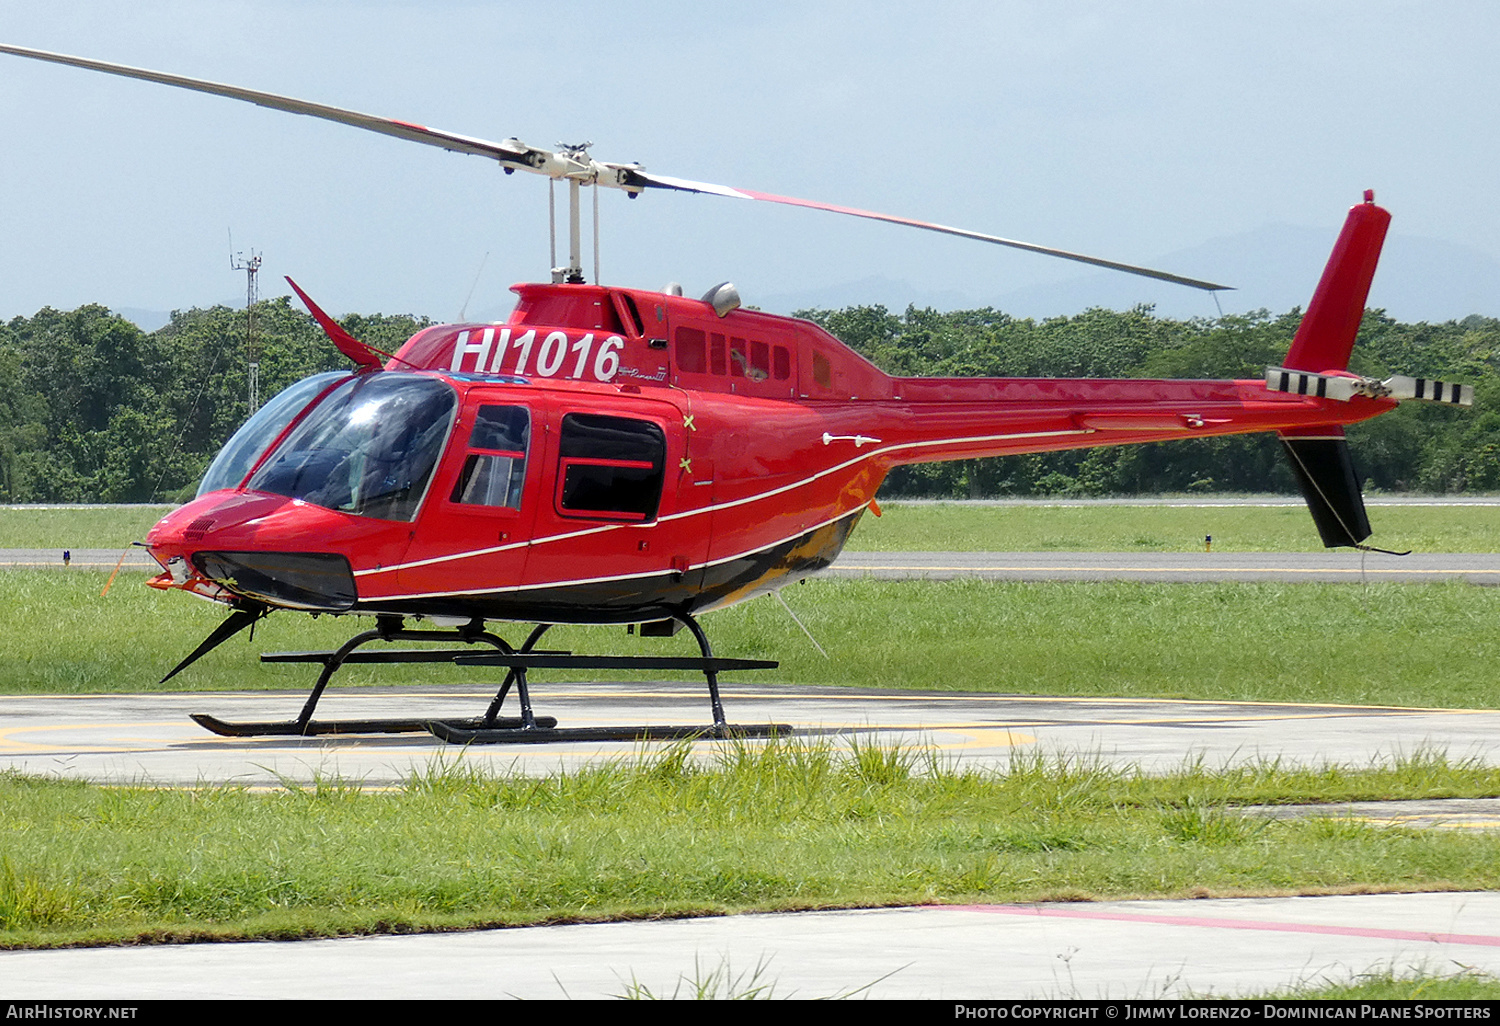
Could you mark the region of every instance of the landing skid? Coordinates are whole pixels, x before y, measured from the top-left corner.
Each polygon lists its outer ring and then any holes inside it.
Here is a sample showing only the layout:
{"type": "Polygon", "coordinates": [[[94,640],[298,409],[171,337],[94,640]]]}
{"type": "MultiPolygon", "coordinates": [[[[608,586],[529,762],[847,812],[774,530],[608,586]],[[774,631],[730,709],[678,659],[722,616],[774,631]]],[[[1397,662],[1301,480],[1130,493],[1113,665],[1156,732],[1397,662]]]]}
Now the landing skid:
{"type": "MultiPolygon", "coordinates": [[[[483,718],[445,720],[387,719],[311,721],[304,726],[295,721],[232,722],[221,720],[209,714],[191,714],[191,719],[215,734],[228,737],[279,736],[314,736],[382,733],[437,733],[439,728],[470,732],[498,727],[502,729],[519,728],[522,724],[518,717],[498,718],[493,727],[487,727],[483,718]]],[[[537,728],[544,729],[556,727],[555,717],[536,717],[537,728]]]]}
{"type": "Polygon", "coordinates": [[[710,726],[645,725],[641,726],[609,727],[551,728],[466,729],[457,721],[431,721],[428,725],[432,734],[445,742],[457,744],[528,744],[570,742],[655,741],[699,739],[757,739],[789,736],[793,731],[788,724],[725,725],[721,728],[710,726]]]}
{"type": "Polygon", "coordinates": [[[580,656],[569,652],[536,650],[535,645],[551,625],[537,624],[518,651],[477,621],[455,630],[407,630],[400,616],[381,615],[374,630],[359,633],[335,651],[266,653],[261,661],[322,663],[323,668],[299,716],[292,721],[228,722],[206,713],[192,714],[193,721],[216,734],[229,737],[341,735],[379,733],[430,733],[447,743],[470,744],[671,740],[689,738],[760,738],[789,735],[793,729],[787,724],[732,725],[726,722],[719,695],[717,675],[720,671],[776,668],[777,661],[714,657],[706,636],[694,618],[684,613],[675,618],[691,630],[700,647],[702,657],[580,656]],[[714,722],[706,726],[643,726],[558,728],[555,717],[534,715],[526,676],[532,669],[612,669],[698,671],[705,674],[714,722]],[[330,680],[342,666],[347,664],[454,663],[466,666],[505,666],[507,675],[483,716],[466,718],[314,720],[312,716],[330,680]],[[489,645],[495,652],[477,656],[469,649],[396,649],[356,651],[372,641],[460,642],[466,645],[489,645]],[[521,715],[502,718],[499,711],[514,687],[521,715]]]}

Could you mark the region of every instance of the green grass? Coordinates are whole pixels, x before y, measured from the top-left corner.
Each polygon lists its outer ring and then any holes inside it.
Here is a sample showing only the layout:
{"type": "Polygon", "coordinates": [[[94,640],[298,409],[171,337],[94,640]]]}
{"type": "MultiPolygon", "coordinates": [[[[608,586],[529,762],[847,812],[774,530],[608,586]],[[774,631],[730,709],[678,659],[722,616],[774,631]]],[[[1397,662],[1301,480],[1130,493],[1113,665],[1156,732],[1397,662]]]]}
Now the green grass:
{"type": "MultiPolygon", "coordinates": [[[[710,615],[703,620],[719,655],[781,659],[781,668],[732,677],[753,682],[1088,696],[1167,697],[1442,707],[1498,707],[1500,688],[1492,669],[1500,658],[1500,590],[1459,584],[1169,584],[1040,582],[816,580],[782,594],[830,655],[821,657],[773,598],[762,598],[710,615]]],[[[0,691],[11,693],[145,692],[224,618],[223,609],[178,593],[160,593],[144,587],[142,575],[122,575],[103,599],[104,572],[14,571],[0,573],[0,691]]],[[[260,652],[334,648],[372,620],[280,612],[211,653],[168,684],[171,690],[308,689],[315,675],[307,665],[262,665],[260,652]]],[[[670,640],[627,637],[623,628],[560,628],[547,636],[547,644],[583,652],[695,654],[687,631],[670,640]]],[[[449,666],[350,666],[339,674],[334,685],[487,682],[487,671],[449,666]]],[[[525,634],[520,626],[498,626],[517,644],[525,634]]],[[[603,670],[599,679],[630,679],[603,670]]],[[[565,679],[587,679],[571,670],[565,679]]]]}
{"type": "Polygon", "coordinates": [[[79,508],[0,508],[0,548],[124,549],[134,541],[144,540],[147,531],[174,507],[169,504],[118,508],[87,507],[79,508]]]}
{"type": "Polygon", "coordinates": [[[0,946],[252,937],[295,937],[769,910],[951,903],[1470,889],[1500,887],[1500,836],[1376,827],[1340,821],[1247,819],[1234,806],[1272,801],[1500,792],[1500,770],[1430,756],[1363,770],[1255,765],[1212,774],[1193,764],[1161,778],[1079,762],[1022,757],[1005,773],[967,771],[914,750],[836,749],[824,743],[789,741],[762,745],[715,745],[705,764],[689,758],[686,745],[545,778],[490,775],[457,762],[419,773],[394,792],[368,792],[334,781],[274,793],[213,786],[186,790],[115,788],[0,773],[0,946]]]}
{"type": "Polygon", "coordinates": [[[1377,968],[1342,979],[1320,979],[1282,990],[1255,996],[1259,998],[1289,1000],[1313,1000],[1490,1001],[1500,1000],[1500,981],[1492,976],[1470,970],[1446,973],[1420,967],[1404,970],[1377,968]]]}
{"type": "MultiPolygon", "coordinates": [[[[1215,551],[1320,551],[1322,547],[1308,512],[1301,505],[1282,507],[1230,506],[1200,508],[1156,506],[997,506],[960,503],[908,503],[884,502],[882,517],[864,516],[848,547],[858,551],[1202,551],[1204,535],[1213,535],[1215,551]]],[[[120,509],[0,509],[0,548],[123,548],[140,539],[170,506],[120,509]]],[[[1500,508],[1468,506],[1371,507],[1372,543],[1387,548],[1433,552],[1500,552],[1500,508]]]]}
{"type": "MultiPolygon", "coordinates": [[[[536,780],[437,766],[390,793],[366,793],[336,781],[284,792],[113,788],[0,774],[0,946],[253,937],[293,937],[742,911],[920,903],[1494,888],[1500,885],[1500,838],[1485,834],[1378,828],[1344,820],[1246,820],[1236,805],[1500,794],[1500,771],[1424,753],[1389,767],[1298,769],[1263,763],[1214,774],[1194,765],[1162,778],[1086,765],[1022,759],[999,777],[930,764],[921,753],[788,743],[723,747],[702,767],[681,749],[536,780]]],[[[740,680],[1048,694],[1500,707],[1495,678],[1500,591],[1461,585],[1181,585],[827,580],[787,590],[784,596],[833,657],[819,657],[773,599],[756,600],[705,620],[719,654],[782,659],[781,669],[740,680]]],[[[158,594],[127,573],[101,598],[106,573],[0,572],[0,692],[71,693],[145,690],[222,619],[224,610],[177,594],[158,594]]],[[[1258,509],[1238,527],[1137,519],[1246,513],[1228,510],[887,506],[883,519],[866,517],[854,540],[870,549],[1191,549],[1212,532],[1216,548],[1295,548],[1280,538],[1312,532],[1303,509],[1258,509]]],[[[309,668],[260,665],[260,651],[334,647],[370,620],[280,613],[195,664],[172,689],[307,688],[309,668]]],[[[1494,997],[1494,980],[1386,972],[1287,997],[1494,997]]],[[[1486,526],[1500,510],[1425,508],[1374,510],[1377,527],[1410,512],[1428,550],[1497,551],[1486,526]]],[[[628,639],[620,629],[572,628],[549,636],[549,644],[585,651],[692,651],[690,639],[628,639]]],[[[475,671],[439,666],[348,669],[335,685],[476,681],[475,671]]],[[[41,525],[0,510],[0,547],[56,546],[59,519],[41,525]]],[[[90,529],[61,545],[109,548],[125,520],[106,510],[90,529]]],[[[145,511],[125,533],[138,538],[159,512],[145,511]]]]}
{"type": "MultiPolygon", "coordinates": [[[[1308,510],[1303,505],[1270,507],[1252,506],[1181,507],[1169,506],[1004,506],[958,503],[902,503],[894,501],[882,504],[882,517],[864,516],[847,546],[854,551],[1203,551],[1205,535],[1213,536],[1213,551],[1324,551],[1308,510]]],[[[1369,543],[1385,548],[1429,552],[1500,552],[1500,507],[1466,506],[1393,506],[1368,509],[1374,534],[1369,543]]]]}

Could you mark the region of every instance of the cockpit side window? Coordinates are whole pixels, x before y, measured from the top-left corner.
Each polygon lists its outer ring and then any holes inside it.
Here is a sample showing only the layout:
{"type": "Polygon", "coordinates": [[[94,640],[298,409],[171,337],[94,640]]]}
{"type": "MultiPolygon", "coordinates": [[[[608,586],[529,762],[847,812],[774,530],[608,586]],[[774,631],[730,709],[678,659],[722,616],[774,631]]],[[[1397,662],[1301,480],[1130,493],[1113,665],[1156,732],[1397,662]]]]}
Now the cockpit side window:
{"type": "Polygon", "coordinates": [[[559,480],[556,502],[558,512],[567,517],[642,522],[655,518],[663,491],[666,441],[662,428],[653,422],[611,416],[575,413],[563,416],[559,447],[559,480]]]}
{"type": "Polygon", "coordinates": [[[503,508],[520,509],[529,439],[530,416],[524,407],[491,405],[481,405],[468,441],[469,452],[451,498],[453,503],[503,508]]]}

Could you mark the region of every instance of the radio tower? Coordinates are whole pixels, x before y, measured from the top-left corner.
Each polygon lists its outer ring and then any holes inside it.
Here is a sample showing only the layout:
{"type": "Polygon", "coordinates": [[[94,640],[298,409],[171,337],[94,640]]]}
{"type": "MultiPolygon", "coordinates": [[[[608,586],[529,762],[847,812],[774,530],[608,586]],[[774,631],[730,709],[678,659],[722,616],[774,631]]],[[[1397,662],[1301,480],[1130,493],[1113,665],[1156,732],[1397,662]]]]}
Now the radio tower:
{"type": "Polygon", "coordinates": [[[255,306],[258,298],[257,276],[263,257],[252,249],[248,257],[233,253],[231,233],[231,269],[245,271],[247,280],[247,297],[246,348],[248,395],[248,415],[253,415],[259,407],[258,390],[258,377],[259,373],[256,313],[255,306]]]}

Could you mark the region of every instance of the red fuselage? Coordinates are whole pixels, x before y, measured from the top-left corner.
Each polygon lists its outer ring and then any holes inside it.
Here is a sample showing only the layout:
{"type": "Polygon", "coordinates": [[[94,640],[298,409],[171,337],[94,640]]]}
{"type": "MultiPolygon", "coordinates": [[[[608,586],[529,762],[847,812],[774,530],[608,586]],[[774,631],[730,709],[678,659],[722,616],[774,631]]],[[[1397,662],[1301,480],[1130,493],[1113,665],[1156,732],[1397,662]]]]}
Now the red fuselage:
{"type": "Polygon", "coordinates": [[[253,600],[275,607],[547,622],[639,622],[728,605],[780,586],[830,564],[893,465],[1248,432],[1305,432],[1365,420],[1395,406],[1386,399],[1327,400],[1268,390],[1263,381],[891,378],[812,323],[741,309],[719,318],[708,303],[669,295],[587,285],[524,285],[517,309],[507,324],[434,326],[413,336],[386,368],[327,386],[247,464],[251,472],[169,514],[148,536],[152,552],[168,571],[152,583],[226,601],[253,600]],[[431,456],[425,472],[409,454],[424,445],[431,456]]]}

